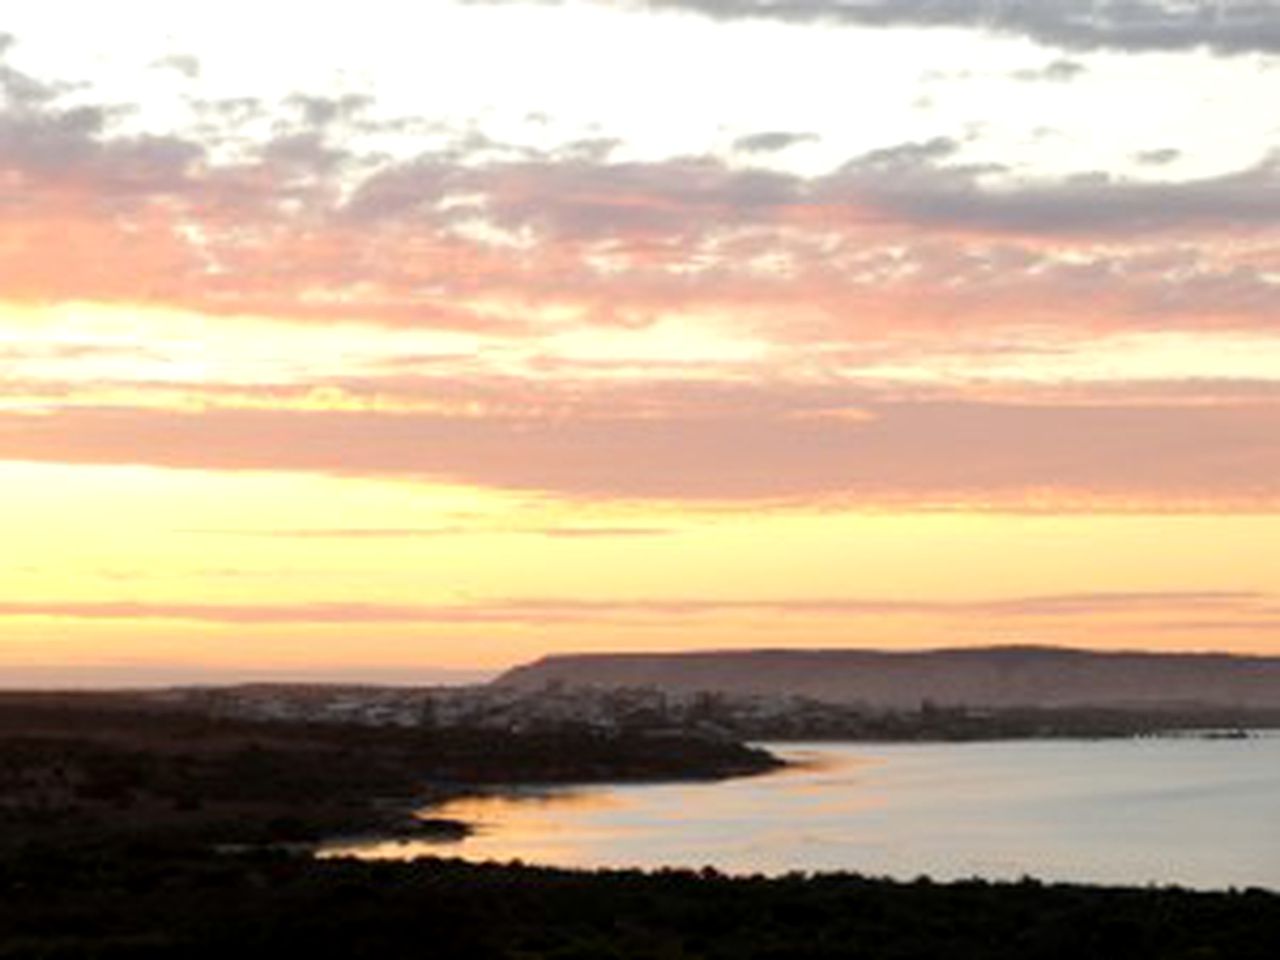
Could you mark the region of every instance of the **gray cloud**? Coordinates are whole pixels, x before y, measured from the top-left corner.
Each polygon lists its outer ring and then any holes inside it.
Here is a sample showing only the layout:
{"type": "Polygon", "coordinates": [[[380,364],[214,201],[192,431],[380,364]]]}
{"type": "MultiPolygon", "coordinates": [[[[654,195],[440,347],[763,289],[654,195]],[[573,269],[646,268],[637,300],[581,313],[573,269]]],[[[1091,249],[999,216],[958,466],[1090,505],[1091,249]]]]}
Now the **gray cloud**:
{"type": "Polygon", "coordinates": [[[190,55],[175,54],[160,58],[152,63],[152,67],[161,70],[170,70],[175,72],[189,80],[198,80],[202,71],[201,63],[197,57],[190,55]]]}
{"type": "Polygon", "coordinates": [[[874,151],[851,161],[842,171],[815,184],[815,195],[825,201],[872,207],[902,221],[920,226],[967,228],[1042,235],[1098,234],[1130,236],[1171,230],[1209,227],[1270,229],[1280,222],[1280,158],[1269,157],[1253,167],[1232,173],[1181,182],[1128,181],[1100,172],[1045,183],[1021,182],[1006,175],[997,183],[982,182],[1000,169],[939,163],[959,150],[956,141],[941,139],[874,151]]]}
{"type": "Polygon", "coordinates": [[[1042,236],[1101,235],[1126,238],[1189,229],[1273,229],[1280,220],[1280,161],[1270,156],[1249,169],[1181,182],[1124,180],[1100,171],[1052,181],[1030,182],[996,166],[965,164],[957,159],[963,144],[948,137],[878,149],[855,158],[833,174],[811,179],[774,171],[730,168],[713,157],[689,157],[644,163],[616,163],[548,159],[470,167],[428,158],[384,170],[366,181],[349,202],[344,215],[366,222],[432,217],[435,206],[451,192],[483,196],[482,215],[507,228],[531,227],[553,235],[578,238],[659,234],[683,238],[724,227],[770,227],[806,210],[827,212],[826,223],[852,225],[869,220],[940,230],[973,230],[1042,236]]]}
{"type": "MultiPolygon", "coordinates": [[[[972,29],[999,35],[1023,36],[1049,46],[1075,50],[1176,51],[1202,48],[1226,55],[1280,52],[1280,8],[1271,0],[619,0],[623,6],[634,10],[683,11],[721,20],[755,19],[797,23],[823,23],[882,28],[949,28],[972,29]]],[[[464,0],[476,4],[502,4],[529,0],[464,0]]],[[[554,6],[562,0],[536,0],[554,6]]]]}
{"type": "Polygon", "coordinates": [[[780,131],[766,131],[740,137],[734,141],[733,148],[743,153],[775,153],[805,142],[811,142],[818,139],[817,135],[809,133],[800,133],[780,131]]]}
{"type": "Polygon", "coordinates": [[[1042,68],[1017,71],[1012,75],[1015,79],[1027,82],[1042,82],[1063,83],[1068,82],[1087,72],[1087,68],[1083,64],[1065,59],[1058,59],[1051,62],[1042,68]]]}
{"type": "Polygon", "coordinates": [[[324,127],[337,122],[348,122],[358,118],[375,103],[372,97],[362,94],[349,94],[337,97],[330,97],[307,94],[297,94],[289,98],[288,103],[299,110],[303,122],[308,128],[324,127]]]}
{"type": "Polygon", "coordinates": [[[557,149],[556,154],[559,159],[575,161],[584,161],[592,163],[602,164],[608,161],[611,154],[623,146],[623,141],[615,138],[599,137],[575,140],[557,149]]]}
{"type": "Polygon", "coordinates": [[[963,146],[960,140],[946,137],[937,137],[924,142],[907,142],[884,148],[878,148],[856,158],[846,165],[845,170],[875,171],[898,175],[934,168],[940,162],[952,158],[963,146]]]}
{"type": "Polygon", "coordinates": [[[1182,151],[1171,148],[1165,148],[1139,152],[1134,159],[1145,166],[1160,166],[1168,164],[1180,159],[1182,151]]]}
{"type": "Polygon", "coordinates": [[[22,177],[33,187],[52,181],[74,180],[108,197],[171,193],[183,185],[194,162],[204,155],[203,149],[190,141],[171,136],[109,136],[111,124],[125,109],[100,105],[64,105],[60,98],[70,89],[67,85],[40,81],[0,60],[0,169],[22,177]]]}
{"type": "Polygon", "coordinates": [[[806,190],[805,182],[793,176],[761,170],[733,170],[711,157],[684,157],[664,161],[603,163],[567,159],[501,163],[476,168],[419,161],[372,177],[354,196],[347,210],[361,220],[399,218],[406,208],[424,213],[449,191],[482,195],[484,216],[507,228],[531,227],[548,235],[586,239],[661,234],[687,237],[717,227],[769,223],[781,209],[802,200],[806,190]]]}
{"type": "Polygon", "coordinates": [[[993,33],[1025,36],[1048,45],[1070,49],[1113,49],[1137,52],[1186,50],[1203,47],[1220,54],[1280,53],[1280,8],[1268,0],[631,0],[636,8],[689,11],[720,19],[757,18],[796,22],[830,22],[872,27],[969,28],[993,33]]]}

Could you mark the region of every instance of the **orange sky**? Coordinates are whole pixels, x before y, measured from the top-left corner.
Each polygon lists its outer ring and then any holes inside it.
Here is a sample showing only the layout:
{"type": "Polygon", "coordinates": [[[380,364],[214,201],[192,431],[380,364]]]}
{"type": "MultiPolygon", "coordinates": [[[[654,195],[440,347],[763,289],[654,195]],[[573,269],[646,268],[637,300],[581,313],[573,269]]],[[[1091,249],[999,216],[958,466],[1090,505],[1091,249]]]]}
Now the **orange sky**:
{"type": "Polygon", "coordinates": [[[417,680],[441,669],[492,670],[556,650],[1023,643],[1280,652],[1280,140],[1266,104],[1280,57],[1258,25],[1193,17],[1151,0],[1142,20],[1045,10],[920,22],[902,0],[779,18],[749,3],[440,3],[416,14],[382,1],[320,9],[297,51],[266,46],[278,13],[132,1],[71,35],[59,1],[20,13],[0,41],[0,586],[0,684],[300,676],[417,680]]]}

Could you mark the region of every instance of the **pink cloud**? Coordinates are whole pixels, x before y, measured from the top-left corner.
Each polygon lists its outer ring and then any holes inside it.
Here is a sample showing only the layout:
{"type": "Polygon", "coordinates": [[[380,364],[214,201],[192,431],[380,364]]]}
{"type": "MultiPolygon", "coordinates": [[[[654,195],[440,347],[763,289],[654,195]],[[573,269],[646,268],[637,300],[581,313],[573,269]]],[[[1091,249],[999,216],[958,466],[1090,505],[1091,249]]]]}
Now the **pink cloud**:
{"type": "Polygon", "coordinates": [[[1090,593],[1035,596],[973,601],[903,601],[853,597],[842,598],[729,600],[721,599],[627,599],[588,601],[554,598],[521,600],[511,599],[439,605],[347,603],[227,604],[164,602],[0,602],[0,617],[51,617],[93,620],[182,620],[221,624],[468,623],[557,623],[682,618],[733,613],[761,615],[799,615],[824,617],[907,616],[1024,619],[1095,617],[1159,614],[1183,610],[1193,626],[1210,614],[1223,623],[1280,625],[1280,611],[1267,595],[1247,592],[1158,591],[1143,593],[1090,593]]]}
{"type": "Polygon", "coordinates": [[[309,98],[282,105],[252,101],[210,112],[205,137],[139,137],[118,132],[111,106],[67,106],[59,87],[9,70],[0,78],[9,95],[0,102],[0,180],[16,201],[0,209],[0,269],[10,301],[92,300],[172,306],[213,314],[254,313],[301,321],[354,320],[416,327],[530,332],[539,307],[574,305],[586,324],[645,322],[660,312],[719,311],[793,342],[865,338],[869,332],[908,328],[988,330],[1050,323],[1065,331],[1212,326],[1270,329],[1276,295],[1275,262],[1280,255],[1280,174],[1273,159],[1234,173],[1183,183],[1131,182],[1101,177],[995,188],[984,185],[992,170],[965,166],[950,140],[908,143],[856,157],[835,173],[813,178],[732,166],[713,156],[621,163],[604,151],[567,147],[539,154],[466,141],[405,162],[363,156],[344,145],[343,131],[360,122],[365,104],[309,98]],[[215,161],[214,145],[243,136],[242,115],[276,120],[277,131],[232,162],[215,161]],[[467,227],[509,232],[524,239],[509,248],[476,240],[467,227]]]}
{"type": "Polygon", "coordinates": [[[543,491],[569,497],[743,500],[831,497],[866,504],[955,504],[1009,506],[1039,500],[1084,510],[1109,501],[1144,508],[1163,503],[1259,507],[1280,505],[1280,406],[1270,402],[1185,406],[1102,403],[1064,406],[948,400],[863,403],[869,416],[857,418],[796,418],[797,408],[763,391],[755,406],[650,412],[623,408],[588,416],[544,415],[454,418],[445,415],[225,409],[199,413],[120,409],[70,409],[39,416],[0,416],[0,459],[83,463],[133,463],[217,470],[300,470],[371,476],[408,476],[497,488],[543,491]]]}

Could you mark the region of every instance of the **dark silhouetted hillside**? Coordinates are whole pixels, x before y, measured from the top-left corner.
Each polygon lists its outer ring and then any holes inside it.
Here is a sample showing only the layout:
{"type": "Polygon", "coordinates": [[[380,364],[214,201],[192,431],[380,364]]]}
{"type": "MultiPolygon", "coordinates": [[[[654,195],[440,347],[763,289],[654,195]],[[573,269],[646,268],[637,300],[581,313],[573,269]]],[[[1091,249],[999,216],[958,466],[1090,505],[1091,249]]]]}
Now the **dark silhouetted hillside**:
{"type": "Polygon", "coordinates": [[[1280,707],[1280,658],[1217,654],[1107,653],[1060,648],[1024,647],[995,647],[908,652],[861,650],[773,650],[646,654],[591,654],[550,656],[499,676],[497,684],[529,688],[555,684],[609,687],[653,687],[670,692],[715,691],[738,694],[793,695],[886,708],[916,708],[923,702],[984,708],[1101,706],[1142,708],[1199,706],[1217,708],[1252,709],[1280,707]]]}

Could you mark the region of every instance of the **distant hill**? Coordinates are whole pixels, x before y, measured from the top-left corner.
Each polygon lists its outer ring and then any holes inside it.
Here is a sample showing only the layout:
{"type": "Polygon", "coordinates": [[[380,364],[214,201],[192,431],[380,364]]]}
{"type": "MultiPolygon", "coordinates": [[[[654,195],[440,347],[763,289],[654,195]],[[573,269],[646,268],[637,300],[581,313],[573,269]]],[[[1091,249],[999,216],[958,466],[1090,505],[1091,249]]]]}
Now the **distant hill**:
{"type": "Polygon", "coordinates": [[[1108,653],[1049,647],[990,647],[907,652],[867,650],[755,650],[652,654],[602,654],[554,655],[511,670],[496,679],[494,684],[530,688],[554,683],[608,687],[652,686],[671,692],[717,691],[738,694],[794,695],[887,708],[917,708],[926,700],[938,705],[979,707],[1183,707],[1280,708],[1280,657],[1254,657],[1220,654],[1108,653]]]}

